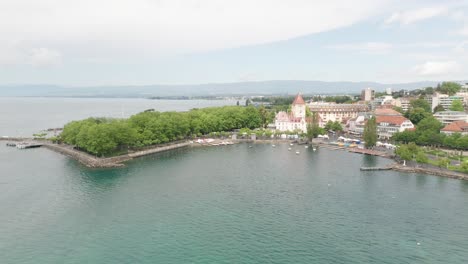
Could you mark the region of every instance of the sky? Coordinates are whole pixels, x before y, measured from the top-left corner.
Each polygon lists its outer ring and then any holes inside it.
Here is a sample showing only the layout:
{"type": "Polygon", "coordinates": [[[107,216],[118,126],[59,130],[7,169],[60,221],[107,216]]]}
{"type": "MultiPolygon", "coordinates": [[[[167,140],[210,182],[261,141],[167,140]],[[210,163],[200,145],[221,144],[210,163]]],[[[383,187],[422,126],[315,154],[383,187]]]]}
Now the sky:
{"type": "Polygon", "coordinates": [[[468,80],[468,0],[410,0],[404,1],[370,0],[339,1],[331,0],[134,0],[0,0],[0,85],[19,84],[49,84],[74,86],[174,84],[185,84],[277,80],[364,81],[375,81],[385,83],[400,83],[417,81],[468,80]]]}

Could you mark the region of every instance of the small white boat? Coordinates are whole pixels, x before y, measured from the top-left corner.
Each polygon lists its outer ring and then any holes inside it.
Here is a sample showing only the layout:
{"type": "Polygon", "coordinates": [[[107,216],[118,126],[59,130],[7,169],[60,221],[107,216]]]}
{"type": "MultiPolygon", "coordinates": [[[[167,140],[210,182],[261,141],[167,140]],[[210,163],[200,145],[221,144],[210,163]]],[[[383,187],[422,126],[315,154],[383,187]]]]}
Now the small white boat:
{"type": "Polygon", "coordinates": [[[306,145],[305,148],[308,149],[310,147],[306,145]]]}
{"type": "Polygon", "coordinates": [[[274,143],[272,146],[273,147],[275,147],[274,143]]]}
{"type": "Polygon", "coordinates": [[[291,148],[288,148],[288,151],[291,151],[291,148]]]}
{"type": "Polygon", "coordinates": [[[249,146],[249,148],[252,148],[252,146],[249,146]]]}
{"type": "Polygon", "coordinates": [[[298,151],[296,151],[296,154],[300,154],[300,152],[298,151]]]}
{"type": "Polygon", "coordinates": [[[315,146],[313,149],[314,153],[316,150],[315,146]]]}
{"type": "Polygon", "coordinates": [[[290,143],[290,146],[293,146],[293,143],[290,143]]]}

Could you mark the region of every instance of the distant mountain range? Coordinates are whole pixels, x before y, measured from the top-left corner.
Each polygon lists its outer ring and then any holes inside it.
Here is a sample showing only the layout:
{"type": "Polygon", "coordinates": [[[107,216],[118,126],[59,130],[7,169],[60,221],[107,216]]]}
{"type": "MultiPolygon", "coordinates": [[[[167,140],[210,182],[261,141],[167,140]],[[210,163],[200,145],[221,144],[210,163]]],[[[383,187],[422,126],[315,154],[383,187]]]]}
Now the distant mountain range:
{"type": "Polygon", "coordinates": [[[136,98],[160,96],[223,96],[246,95],[276,95],[295,94],[299,92],[306,94],[354,94],[359,93],[363,89],[369,87],[379,91],[383,91],[387,88],[394,90],[408,89],[409,90],[431,86],[436,86],[438,82],[432,81],[392,84],[386,84],[374,82],[335,82],[313,81],[289,80],[274,80],[270,81],[245,82],[227,83],[215,83],[188,85],[155,85],[133,86],[102,86],[72,87],[52,85],[0,85],[0,96],[6,97],[19,96],[71,97],[125,97],[136,98]]]}

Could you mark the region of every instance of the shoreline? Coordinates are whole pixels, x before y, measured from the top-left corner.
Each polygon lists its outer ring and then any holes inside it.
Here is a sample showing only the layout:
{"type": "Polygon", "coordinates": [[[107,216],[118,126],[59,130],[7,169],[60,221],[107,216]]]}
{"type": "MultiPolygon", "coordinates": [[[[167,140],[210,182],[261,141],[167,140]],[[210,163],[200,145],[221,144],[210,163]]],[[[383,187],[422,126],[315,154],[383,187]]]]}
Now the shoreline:
{"type": "MultiPolygon", "coordinates": [[[[187,147],[211,147],[214,145],[206,144],[200,144],[189,140],[181,142],[151,147],[126,154],[105,158],[100,158],[76,149],[69,145],[63,144],[54,144],[46,140],[36,140],[29,138],[5,138],[1,137],[0,141],[31,141],[41,143],[43,147],[55,152],[71,158],[77,161],[88,168],[116,168],[125,166],[124,162],[140,157],[171,150],[187,147]]],[[[436,167],[421,167],[417,164],[404,166],[398,163],[394,156],[384,152],[372,150],[356,150],[327,144],[324,142],[316,142],[311,143],[330,150],[343,150],[349,153],[356,154],[377,156],[394,160],[396,162],[391,165],[391,170],[407,173],[418,173],[463,180],[468,180],[468,174],[458,172],[436,167]]],[[[235,144],[242,143],[260,144],[281,143],[288,143],[296,141],[289,139],[259,139],[255,140],[247,139],[237,139],[233,140],[228,140],[235,144]]]]}

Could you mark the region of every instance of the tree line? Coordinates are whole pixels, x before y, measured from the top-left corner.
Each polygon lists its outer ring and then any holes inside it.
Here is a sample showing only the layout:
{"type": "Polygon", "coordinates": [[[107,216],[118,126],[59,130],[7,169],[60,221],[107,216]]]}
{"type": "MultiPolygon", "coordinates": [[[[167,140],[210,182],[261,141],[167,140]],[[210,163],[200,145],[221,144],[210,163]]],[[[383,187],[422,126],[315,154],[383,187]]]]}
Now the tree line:
{"type": "Polygon", "coordinates": [[[137,148],[191,138],[215,132],[231,131],[235,129],[246,128],[252,129],[264,126],[267,121],[262,115],[261,111],[254,107],[226,106],[198,109],[194,109],[187,112],[167,112],[147,111],[134,115],[127,119],[91,118],[78,121],[73,121],[65,125],[63,131],[60,136],[60,140],[87,152],[100,156],[115,154],[137,148]]]}
{"type": "Polygon", "coordinates": [[[402,143],[408,143],[413,142],[418,145],[429,146],[441,146],[454,149],[464,150],[468,150],[468,135],[461,135],[460,133],[456,133],[449,135],[439,132],[443,127],[442,123],[432,116],[428,116],[421,120],[416,126],[416,130],[412,131],[406,130],[402,132],[398,132],[393,135],[392,139],[397,142],[402,143]]]}

